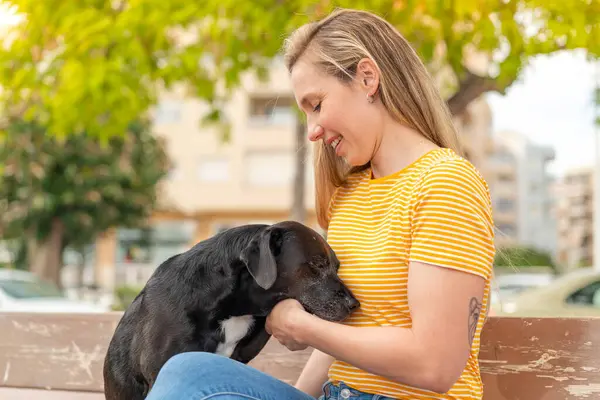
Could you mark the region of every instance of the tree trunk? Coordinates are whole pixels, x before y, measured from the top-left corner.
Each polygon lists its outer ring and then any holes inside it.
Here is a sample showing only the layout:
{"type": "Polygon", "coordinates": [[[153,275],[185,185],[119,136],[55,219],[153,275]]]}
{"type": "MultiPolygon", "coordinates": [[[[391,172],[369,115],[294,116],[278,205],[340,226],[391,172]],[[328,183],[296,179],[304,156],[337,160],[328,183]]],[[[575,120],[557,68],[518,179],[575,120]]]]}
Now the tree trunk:
{"type": "Polygon", "coordinates": [[[293,197],[291,215],[292,220],[304,223],[306,219],[305,198],[305,191],[306,173],[305,164],[307,152],[305,138],[305,126],[302,120],[297,116],[295,133],[296,139],[295,175],[293,183],[293,197]]]}
{"type": "Polygon", "coordinates": [[[28,258],[30,262],[30,271],[43,279],[53,283],[62,289],[62,283],[60,277],[60,271],[62,264],[62,256],[63,248],[62,243],[64,235],[64,224],[58,219],[54,219],[52,223],[51,233],[42,241],[38,241],[34,236],[29,236],[28,251],[28,258]]]}
{"type": "Polygon", "coordinates": [[[77,280],[76,285],[79,290],[81,290],[84,286],[84,276],[86,261],[86,255],[85,248],[80,248],[76,250],[79,254],[79,262],[77,268],[77,280]]]}
{"type": "Polygon", "coordinates": [[[463,113],[469,104],[480,96],[489,91],[498,90],[497,83],[491,78],[479,76],[467,71],[466,76],[461,82],[457,92],[446,101],[451,114],[455,116],[463,113]]]}

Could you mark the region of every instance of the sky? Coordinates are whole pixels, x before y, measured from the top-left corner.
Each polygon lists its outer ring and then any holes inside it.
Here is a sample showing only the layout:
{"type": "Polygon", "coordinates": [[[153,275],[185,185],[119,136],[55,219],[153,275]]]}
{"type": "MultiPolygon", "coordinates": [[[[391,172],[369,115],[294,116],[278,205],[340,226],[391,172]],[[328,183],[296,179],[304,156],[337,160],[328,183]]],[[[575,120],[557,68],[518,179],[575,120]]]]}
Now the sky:
{"type": "Polygon", "coordinates": [[[600,81],[600,61],[595,64],[586,60],[584,53],[563,52],[552,55],[536,57],[525,70],[518,82],[514,83],[504,96],[495,93],[486,95],[492,110],[494,134],[507,129],[521,133],[535,143],[550,145],[555,149],[556,159],[549,166],[549,171],[555,175],[561,175],[570,168],[594,164],[596,153],[595,135],[600,133],[594,125],[595,112],[593,101],[594,86],[600,81]]]}

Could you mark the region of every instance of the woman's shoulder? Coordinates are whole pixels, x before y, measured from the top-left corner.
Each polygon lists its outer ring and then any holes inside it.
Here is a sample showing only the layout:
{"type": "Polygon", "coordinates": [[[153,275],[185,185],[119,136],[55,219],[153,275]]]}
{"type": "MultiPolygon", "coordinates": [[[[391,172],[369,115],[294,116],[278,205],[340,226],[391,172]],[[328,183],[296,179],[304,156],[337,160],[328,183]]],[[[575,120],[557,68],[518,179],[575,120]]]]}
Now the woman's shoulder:
{"type": "Polygon", "coordinates": [[[431,186],[444,186],[449,188],[452,186],[470,191],[474,190],[487,197],[490,197],[490,189],[487,181],[481,172],[472,162],[453,151],[445,148],[446,151],[425,169],[421,173],[418,187],[421,189],[426,189],[431,186]]]}

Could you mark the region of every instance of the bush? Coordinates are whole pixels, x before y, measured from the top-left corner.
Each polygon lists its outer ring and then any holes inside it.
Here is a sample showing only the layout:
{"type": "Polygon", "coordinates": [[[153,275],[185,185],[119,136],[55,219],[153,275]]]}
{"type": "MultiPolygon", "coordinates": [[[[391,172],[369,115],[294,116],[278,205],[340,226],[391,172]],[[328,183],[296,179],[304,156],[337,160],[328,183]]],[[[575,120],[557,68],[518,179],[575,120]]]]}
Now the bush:
{"type": "Polygon", "coordinates": [[[534,248],[522,247],[516,246],[518,247],[510,247],[498,249],[494,262],[494,265],[500,267],[549,267],[553,270],[556,270],[556,266],[552,259],[551,255],[546,252],[535,249],[534,248]]]}
{"type": "Polygon", "coordinates": [[[113,310],[118,311],[124,311],[133,301],[143,288],[136,286],[123,285],[116,288],[114,293],[116,298],[116,300],[112,307],[113,310]]]}

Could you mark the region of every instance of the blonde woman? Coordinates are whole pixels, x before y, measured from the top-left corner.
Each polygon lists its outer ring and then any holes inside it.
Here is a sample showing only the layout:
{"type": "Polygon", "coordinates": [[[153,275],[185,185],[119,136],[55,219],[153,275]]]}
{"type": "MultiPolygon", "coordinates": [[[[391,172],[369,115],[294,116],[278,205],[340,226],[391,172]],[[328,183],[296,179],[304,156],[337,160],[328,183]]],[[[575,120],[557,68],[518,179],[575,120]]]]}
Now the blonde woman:
{"type": "Polygon", "coordinates": [[[307,313],[295,299],[279,302],[268,318],[267,329],[290,350],[315,348],[296,385],[287,385],[252,368],[212,354],[189,353],[173,357],[162,370],[148,399],[342,399],[481,399],[483,390],[478,363],[480,333],[486,317],[495,246],[490,196],[486,182],[470,162],[461,157],[456,131],[445,105],[420,59],[401,34],[382,18],[364,11],[338,10],[323,20],[300,27],[286,42],[285,57],[296,99],[307,118],[309,140],[315,142],[316,206],[320,224],[328,230],[328,240],[341,262],[339,274],[362,303],[360,308],[342,324],[325,321],[307,313]]]}

